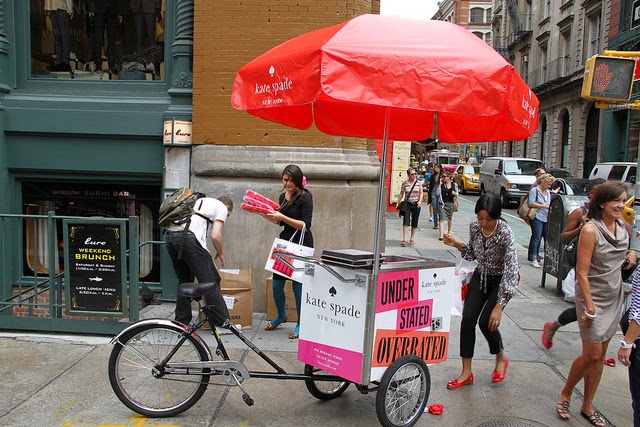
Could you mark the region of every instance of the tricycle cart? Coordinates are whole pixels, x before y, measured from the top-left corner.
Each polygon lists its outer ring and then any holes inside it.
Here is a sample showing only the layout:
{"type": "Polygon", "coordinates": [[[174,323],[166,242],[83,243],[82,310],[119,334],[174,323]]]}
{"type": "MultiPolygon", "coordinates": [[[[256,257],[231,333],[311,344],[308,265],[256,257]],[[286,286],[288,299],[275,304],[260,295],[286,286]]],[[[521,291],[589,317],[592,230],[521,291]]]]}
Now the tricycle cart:
{"type": "MultiPolygon", "coordinates": [[[[287,373],[232,325],[229,329],[273,368],[273,372],[251,371],[240,362],[230,359],[215,326],[214,315],[201,300],[199,305],[206,318],[187,326],[165,319],[144,320],[133,324],[113,339],[114,346],[109,362],[109,376],[112,387],[119,399],[132,410],[150,417],[172,416],[187,410],[201,398],[209,384],[240,386],[245,404],[252,405],[254,401],[242,387],[242,381],[251,378],[304,380],[310,393],[318,399],[329,400],[340,396],[352,382],[361,393],[376,391],[376,413],[381,424],[386,427],[411,426],[421,417],[428,400],[431,383],[427,364],[446,361],[452,300],[453,263],[410,257],[382,256],[378,281],[373,278],[373,253],[343,249],[343,251],[325,251],[321,259],[296,257],[304,261],[303,302],[298,358],[305,363],[304,374],[287,373]],[[196,332],[205,322],[209,322],[217,342],[216,360],[206,343],[196,332]]],[[[212,284],[190,284],[181,284],[180,293],[198,300],[212,284]]],[[[278,258],[285,263],[289,262],[278,253],[278,258]]]]}

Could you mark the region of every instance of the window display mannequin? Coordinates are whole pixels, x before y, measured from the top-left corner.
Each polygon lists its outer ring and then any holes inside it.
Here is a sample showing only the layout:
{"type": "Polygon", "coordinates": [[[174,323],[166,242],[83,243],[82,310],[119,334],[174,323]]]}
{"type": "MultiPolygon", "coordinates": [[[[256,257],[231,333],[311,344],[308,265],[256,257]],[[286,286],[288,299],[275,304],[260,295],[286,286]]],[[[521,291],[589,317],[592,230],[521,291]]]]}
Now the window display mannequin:
{"type": "Polygon", "coordinates": [[[45,0],[44,5],[46,14],[50,16],[54,38],[54,42],[56,58],[55,63],[46,68],[50,71],[72,71],[69,63],[70,59],[72,38],[71,35],[70,23],[74,13],[73,0],[45,0]]]}
{"type": "Polygon", "coordinates": [[[130,7],[134,20],[136,36],[136,53],[140,56],[138,62],[144,63],[144,46],[145,34],[148,41],[149,46],[155,45],[156,16],[160,21],[161,17],[161,0],[129,0],[130,7]]]}
{"type": "Polygon", "coordinates": [[[116,39],[116,35],[118,24],[122,22],[122,18],[124,5],[124,0],[89,0],[88,5],[89,16],[94,18],[94,31],[91,46],[91,60],[95,62],[96,69],[100,70],[102,67],[102,54],[104,42],[104,34],[106,29],[107,37],[107,47],[106,52],[108,60],[108,66],[111,71],[116,67],[116,54],[115,49],[116,39]]]}

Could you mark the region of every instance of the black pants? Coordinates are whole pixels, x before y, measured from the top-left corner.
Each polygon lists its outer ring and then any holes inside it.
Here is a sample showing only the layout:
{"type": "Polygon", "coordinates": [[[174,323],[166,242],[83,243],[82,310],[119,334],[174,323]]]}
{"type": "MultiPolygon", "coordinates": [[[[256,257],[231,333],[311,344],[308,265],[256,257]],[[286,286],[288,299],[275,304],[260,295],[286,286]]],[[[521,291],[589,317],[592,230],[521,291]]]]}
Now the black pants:
{"type": "MultiPolygon", "coordinates": [[[[220,276],[214,264],[210,253],[201,246],[193,233],[189,232],[167,232],[166,246],[172,262],[179,284],[193,282],[195,277],[199,283],[216,283],[216,287],[210,292],[204,295],[205,301],[215,315],[220,325],[229,318],[229,313],[220,290],[220,276]]],[[[191,307],[191,302],[189,298],[178,295],[176,302],[175,319],[185,324],[189,324],[192,318],[191,307]]]]}
{"type": "Polygon", "coordinates": [[[497,354],[503,350],[503,345],[500,332],[497,330],[490,332],[488,326],[490,315],[496,304],[499,286],[502,276],[487,276],[486,281],[486,291],[481,288],[481,275],[476,271],[473,275],[472,279],[469,285],[469,290],[464,305],[461,325],[460,342],[460,356],[463,358],[472,358],[474,354],[475,343],[476,339],[476,324],[478,324],[489,345],[490,354],[497,354]]]}
{"type": "Polygon", "coordinates": [[[409,209],[403,217],[403,226],[407,226],[411,225],[412,228],[418,228],[418,222],[421,209],[416,202],[407,202],[409,209]]]}
{"type": "Polygon", "coordinates": [[[570,323],[577,321],[577,312],[575,306],[567,309],[560,314],[557,321],[559,325],[563,326],[570,323]]]}

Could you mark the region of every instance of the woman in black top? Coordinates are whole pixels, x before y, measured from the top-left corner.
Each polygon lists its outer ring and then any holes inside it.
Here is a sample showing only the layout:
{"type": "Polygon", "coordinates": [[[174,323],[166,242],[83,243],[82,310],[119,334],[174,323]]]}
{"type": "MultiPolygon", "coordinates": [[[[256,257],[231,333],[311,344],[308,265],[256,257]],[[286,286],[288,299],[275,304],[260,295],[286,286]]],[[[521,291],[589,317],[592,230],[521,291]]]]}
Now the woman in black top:
{"type": "Polygon", "coordinates": [[[442,166],[436,163],[433,167],[433,172],[429,180],[429,189],[428,196],[434,224],[433,228],[437,230],[439,223],[440,199],[440,186],[442,179],[442,166]]]}
{"type": "MultiPolygon", "coordinates": [[[[284,240],[292,239],[297,243],[301,232],[304,232],[303,246],[314,247],[311,229],[313,210],[313,202],[311,193],[305,187],[307,181],[298,165],[287,165],[282,173],[283,191],[279,197],[280,209],[272,214],[265,215],[265,217],[276,224],[284,227],[279,237],[284,240]]],[[[273,296],[278,313],[278,317],[267,324],[266,330],[275,330],[281,323],[286,322],[286,297],[284,289],[286,278],[274,273],[272,281],[273,296]]],[[[294,339],[299,337],[300,312],[302,284],[292,280],[292,285],[298,316],[298,320],[293,332],[289,334],[289,338],[294,339]]]]}

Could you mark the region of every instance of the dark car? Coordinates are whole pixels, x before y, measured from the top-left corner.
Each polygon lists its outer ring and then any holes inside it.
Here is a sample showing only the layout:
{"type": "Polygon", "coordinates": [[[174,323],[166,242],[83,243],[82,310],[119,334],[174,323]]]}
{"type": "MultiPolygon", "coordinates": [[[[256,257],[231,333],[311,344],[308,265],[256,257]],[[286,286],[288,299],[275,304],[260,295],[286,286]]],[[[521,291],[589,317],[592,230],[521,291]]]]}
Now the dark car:
{"type": "Polygon", "coordinates": [[[564,178],[557,178],[553,183],[550,190],[555,190],[556,188],[560,188],[557,194],[560,195],[573,195],[586,196],[588,191],[588,187],[591,181],[590,179],[573,177],[568,177],[564,178]]]}
{"type": "Polygon", "coordinates": [[[568,170],[559,168],[550,168],[546,169],[547,173],[550,173],[553,177],[558,178],[572,178],[573,176],[568,170]]]}

